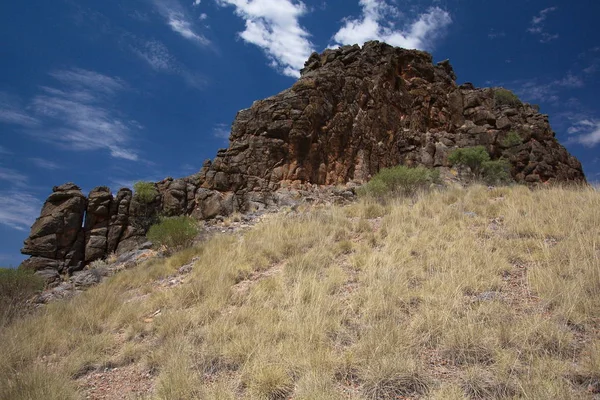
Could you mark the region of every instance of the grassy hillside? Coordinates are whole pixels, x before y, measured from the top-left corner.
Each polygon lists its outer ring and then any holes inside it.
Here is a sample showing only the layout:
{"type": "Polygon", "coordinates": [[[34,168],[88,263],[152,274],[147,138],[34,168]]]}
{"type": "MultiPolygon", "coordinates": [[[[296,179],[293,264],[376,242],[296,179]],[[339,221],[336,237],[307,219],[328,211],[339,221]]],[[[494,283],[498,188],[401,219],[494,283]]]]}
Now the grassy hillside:
{"type": "Polygon", "coordinates": [[[119,274],[70,301],[53,303],[31,316],[12,323],[0,331],[0,399],[199,399],[592,399],[600,386],[600,194],[590,189],[555,188],[533,191],[523,187],[489,189],[477,186],[467,189],[449,189],[383,205],[366,201],[345,207],[314,209],[303,213],[274,215],[241,236],[220,235],[197,247],[119,274]],[[191,274],[178,275],[178,268],[196,258],[191,274]]]}

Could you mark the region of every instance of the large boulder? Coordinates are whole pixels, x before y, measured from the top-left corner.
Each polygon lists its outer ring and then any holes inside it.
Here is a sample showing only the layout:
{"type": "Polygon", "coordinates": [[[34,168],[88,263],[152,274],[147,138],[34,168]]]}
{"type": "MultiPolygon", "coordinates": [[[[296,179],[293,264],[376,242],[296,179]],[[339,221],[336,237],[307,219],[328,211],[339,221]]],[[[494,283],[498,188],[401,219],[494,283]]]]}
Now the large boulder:
{"type": "Polygon", "coordinates": [[[80,264],[84,257],[84,244],[81,238],[80,233],[87,202],[79,187],[71,183],[53,187],[53,191],[44,204],[39,217],[32,226],[29,237],[25,241],[24,246],[21,252],[35,257],[34,261],[25,262],[25,268],[31,268],[35,264],[34,270],[41,270],[46,268],[42,263],[46,262],[47,268],[55,268],[62,272],[63,269],[80,264]]]}

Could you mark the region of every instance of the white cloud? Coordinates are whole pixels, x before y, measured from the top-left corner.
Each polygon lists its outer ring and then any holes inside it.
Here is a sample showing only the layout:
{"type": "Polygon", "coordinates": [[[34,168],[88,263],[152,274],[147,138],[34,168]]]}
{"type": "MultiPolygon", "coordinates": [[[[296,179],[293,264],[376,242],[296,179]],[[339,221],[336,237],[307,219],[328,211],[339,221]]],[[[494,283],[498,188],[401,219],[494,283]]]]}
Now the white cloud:
{"type": "MultiPolygon", "coordinates": [[[[171,28],[175,32],[187,39],[201,45],[209,45],[210,41],[205,37],[195,31],[191,20],[185,10],[177,0],[153,0],[160,14],[165,18],[166,22],[171,28]]],[[[194,5],[198,5],[195,2],[194,5]]]]}
{"type": "Polygon", "coordinates": [[[62,168],[56,163],[45,159],[39,158],[29,158],[29,162],[30,161],[38,167],[43,169],[50,170],[54,170],[62,168]]]}
{"type": "Polygon", "coordinates": [[[177,13],[171,13],[168,18],[168,23],[172,29],[180,34],[185,38],[205,45],[210,43],[207,39],[202,36],[197,34],[193,31],[191,27],[191,23],[185,19],[184,15],[177,13]]]}
{"type": "Polygon", "coordinates": [[[354,44],[362,44],[371,40],[377,40],[385,42],[391,45],[412,49],[419,49],[424,50],[432,48],[434,40],[440,36],[444,30],[452,21],[450,14],[438,7],[432,7],[405,26],[398,27],[392,19],[397,19],[400,15],[399,11],[382,0],[360,0],[362,11],[361,17],[357,19],[345,18],[345,25],[334,35],[333,39],[337,45],[354,44]]]}
{"type": "Polygon", "coordinates": [[[593,147],[598,144],[600,144],[600,120],[590,119],[583,119],[575,122],[567,131],[570,135],[577,135],[572,141],[582,144],[589,147],[593,147]]]}
{"type": "Polygon", "coordinates": [[[281,73],[291,77],[300,77],[299,71],[314,50],[312,44],[309,40],[310,34],[299,24],[299,18],[306,14],[307,8],[303,2],[291,0],[216,0],[219,5],[224,6],[230,5],[235,7],[235,13],[245,21],[246,26],[244,31],[238,34],[245,42],[256,45],[262,49],[270,60],[270,65],[281,73]]]}
{"type": "Polygon", "coordinates": [[[201,15],[200,13],[199,19],[202,21],[208,19],[208,15],[206,13],[202,13],[201,15]]]}
{"type": "Polygon", "coordinates": [[[535,35],[540,35],[540,42],[546,43],[558,38],[560,36],[557,34],[553,34],[549,33],[544,30],[544,23],[549,13],[557,10],[557,7],[550,7],[540,11],[537,15],[533,17],[530,25],[527,31],[535,35]]]}
{"type": "Polygon", "coordinates": [[[201,4],[201,0],[194,0],[193,2],[193,6],[197,6],[201,4]]]}
{"type": "Polygon", "coordinates": [[[112,157],[136,161],[138,157],[137,152],[129,147],[132,130],[140,126],[134,121],[124,120],[113,106],[117,94],[126,88],[125,83],[118,78],[114,78],[91,71],[79,69],[54,71],[50,75],[62,83],[62,88],[41,87],[41,92],[32,99],[31,106],[37,120],[42,121],[39,128],[27,132],[40,139],[65,148],[78,151],[109,150],[112,157]]]}
{"type": "Polygon", "coordinates": [[[30,194],[17,190],[2,190],[0,193],[0,224],[2,224],[18,230],[24,231],[28,230],[38,216],[42,202],[30,194]]]}

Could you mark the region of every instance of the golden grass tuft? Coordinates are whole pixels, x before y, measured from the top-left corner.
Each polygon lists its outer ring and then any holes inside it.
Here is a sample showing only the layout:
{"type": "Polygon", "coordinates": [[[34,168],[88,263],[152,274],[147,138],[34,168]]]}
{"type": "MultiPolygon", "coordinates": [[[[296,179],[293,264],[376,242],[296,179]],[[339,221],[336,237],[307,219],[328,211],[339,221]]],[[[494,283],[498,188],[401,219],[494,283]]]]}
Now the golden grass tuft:
{"type": "Polygon", "coordinates": [[[16,320],[0,330],[0,399],[65,399],[86,397],[78,381],[91,371],[102,371],[104,367],[138,364],[153,380],[152,399],[398,399],[504,399],[589,398],[600,385],[600,336],[598,329],[600,310],[600,193],[587,188],[555,187],[533,190],[518,186],[491,189],[477,186],[421,194],[413,198],[390,200],[383,204],[366,199],[346,207],[315,208],[292,214],[271,215],[243,235],[220,235],[165,259],[157,259],[118,274],[73,299],[48,305],[33,314],[16,320]],[[192,271],[169,283],[182,265],[194,262],[192,271]]]}

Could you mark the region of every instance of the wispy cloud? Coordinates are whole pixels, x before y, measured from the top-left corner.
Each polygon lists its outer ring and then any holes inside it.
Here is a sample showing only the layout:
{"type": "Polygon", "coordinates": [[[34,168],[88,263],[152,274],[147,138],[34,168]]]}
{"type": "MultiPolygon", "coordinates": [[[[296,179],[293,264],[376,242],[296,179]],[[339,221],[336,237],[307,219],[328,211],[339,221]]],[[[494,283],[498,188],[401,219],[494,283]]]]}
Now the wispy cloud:
{"type": "Polygon", "coordinates": [[[558,38],[560,36],[557,34],[552,34],[545,31],[544,23],[547,18],[548,14],[552,12],[557,10],[557,7],[550,7],[542,10],[535,16],[532,19],[529,27],[527,31],[535,35],[540,35],[540,42],[546,43],[558,38]]]}
{"type": "Polygon", "coordinates": [[[552,82],[552,84],[567,88],[580,88],[584,87],[584,81],[581,77],[573,75],[574,74],[569,73],[567,76],[561,79],[552,82]]]}
{"type": "Polygon", "coordinates": [[[19,190],[0,190],[0,224],[22,231],[28,230],[39,214],[42,202],[32,195],[19,190]]]}
{"type": "Polygon", "coordinates": [[[4,181],[13,186],[18,187],[26,187],[28,183],[28,177],[25,175],[13,169],[2,167],[0,167],[0,181],[4,181]]]}
{"type": "Polygon", "coordinates": [[[81,151],[108,150],[112,157],[136,161],[138,157],[137,151],[130,147],[132,130],[139,129],[139,124],[123,118],[113,105],[117,95],[128,87],[122,80],[92,71],[75,68],[74,69],[53,71],[49,74],[59,82],[59,88],[44,86],[40,87],[40,93],[33,98],[26,110],[18,110],[29,120],[37,121],[35,124],[20,124],[28,129],[24,131],[40,140],[71,150],[81,151]]]}
{"type": "Polygon", "coordinates": [[[5,154],[5,155],[10,154],[12,153],[5,148],[6,147],[0,146],[0,154],[5,154]]]}
{"type": "Polygon", "coordinates": [[[506,36],[506,33],[503,31],[496,31],[495,29],[491,29],[489,33],[488,34],[488,38],[493,39],[501,38],[506,36]]]}
{"type": "Polygon", "coordinates": [[[17,97],[9,95],[9,94],[0,90],[0,123],[11,124],[29,128],[38,126],[39,122],[37,119],[29,115],[21,104],[21,102],[17,97]]]}
{"type": "MultiPolygon", "coordinates": [[[[66,70],[59,70],[50,72],[50,75],[68,87],[73,89],[80,90],[81,94],[90,95],[101,93],[109,95],[112,95],[124,89],[126,85],[121,79],[104,75],[96,72],[77,68],[66,70]]],[[[88,99],[91,97],[85,97],[88,99]]]]}
{"type": "Polygon", "coordinates": [[[230,125],[222,123],[218,124],[217,124],[213,127],[212,134],[215,138],[221,139],[225,141],[229,141],[230,131],[230,125]]]}
{"type": "Polygon", "coordinates": [[[152,69],[156,71],[180,76],[188,85],[200,89],[205,87],[205,79],[197,73],[194,73],[184,66],[171,54],[166,46],[162,42],[155,40],[150,40],[137,43],[132,43],[130,47],[133,53],[148,64],[152,69]]]}
{"type": "Polygon", "coordinates": [[[41,169],[52,170],[60,169],[61,167],[57,163],[41,158],[28,158],[30,159],[28,160],[41,169]]]}
{"type": "Polygon", "coordinates": [[[544,81],[535,78],[528,80],[519,80],[506,84],[507,87],[513,88],[516,93],[526,101],[535,102],[544,102],[557,104],[565,90],[571,90],[585,87],[585,80],[580,76],[570,72],[562,78],[558,79],[544,81]]]}
{"type": "Polygon", "coordinates": [[[132,51],[151,66],[151,68],[157,71],[165,71],[169,72],[175,70],[177,62],[164,44],[158,41],[152,40],[143,43],[140,47],[132,46],[132,51]]]}
{"type": "Polygon", "coordinates": [[[194,26],[184,7],[176,0],[154,0],[154,4],[159,12],[163,17],[168,26],[175,32],[187,39],[198,44],[206,46],[210,44],[210,40],[201,34],[195,31],[194,26]]]}
{"type": "Polygon", "coordinates": [[[303,68],[305,62],[313,51],[313,44],[309,41],[310,33],[300,25],[299,19],[308,12],[305,4],[299,1],[287,0],[215,0],[222,6],[234,6],[236,14],[244,20],[246,25],[245,30],[239,33],[240,38],[246,42],[257,46],[263,50],[270,61],[270,66],[286,76],[295,77],[300,77],[299,69],[303,68]]]}
{"type": "Polygon", "coordinates": [[[422,13],[410,22],[398,27],[394,20],[401,14],[397,8],[382,0],[359,0],[362,10],[362,15],[356,19],[346,18],[344,26],[334,35],[333,40],[337,45],[350,44],[362,44],[370,40],[380,40],[392,45],[406,48],[426,50],[432,48],[436,39],[442,35],[445,29],[452,21],[450,14],[446,11],[438,7],[431,7],[426,12],[422,13]]]}

